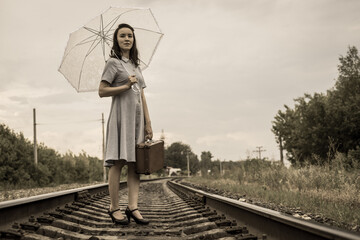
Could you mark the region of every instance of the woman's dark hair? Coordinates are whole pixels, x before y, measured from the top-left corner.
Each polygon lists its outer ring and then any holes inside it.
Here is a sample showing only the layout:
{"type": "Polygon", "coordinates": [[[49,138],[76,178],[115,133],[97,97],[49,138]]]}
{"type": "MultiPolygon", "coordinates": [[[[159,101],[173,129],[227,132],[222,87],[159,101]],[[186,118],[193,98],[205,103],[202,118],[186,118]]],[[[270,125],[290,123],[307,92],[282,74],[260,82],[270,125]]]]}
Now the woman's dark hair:
{"type": "Polygon", "coordinates": [[[132,60],[136,67],[138,66],[140,61],[138,57],[138,51],[136,45],[136,40],[133,27],[130,26],[130,25],[123,23],[121,24],[120,24],[114,32],[113,39],[113,45],[112,50],[110,54],[110,57],[117,58],[122,58],[122,55],[121,50],[118,43],[117,38],[118,31],[122,28],[130,28],[133,34],[133,45],[131,49],[130,48],[129,58],[132,60]]]}

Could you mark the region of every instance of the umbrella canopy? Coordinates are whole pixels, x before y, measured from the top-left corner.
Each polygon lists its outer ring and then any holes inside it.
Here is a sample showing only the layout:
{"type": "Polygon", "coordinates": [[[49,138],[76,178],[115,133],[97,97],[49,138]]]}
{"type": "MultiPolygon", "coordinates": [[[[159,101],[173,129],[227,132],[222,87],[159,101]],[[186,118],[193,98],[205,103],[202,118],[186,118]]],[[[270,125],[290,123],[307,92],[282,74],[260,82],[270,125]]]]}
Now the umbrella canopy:
{"type": "Polygon", "coordinates": [[[126,23],[134,27],[140,62],[140,67],[143,71],[149,64],[163,35],[150,9],[136,8],[119,8],[111,7],[100,15],[96,17],[84,26],[75,32],[71,33],[65,51],[59,70],[78,92],[97,91],[106,60],[108,59],[112,46],[114,32],[120,23],[126,23]]]}

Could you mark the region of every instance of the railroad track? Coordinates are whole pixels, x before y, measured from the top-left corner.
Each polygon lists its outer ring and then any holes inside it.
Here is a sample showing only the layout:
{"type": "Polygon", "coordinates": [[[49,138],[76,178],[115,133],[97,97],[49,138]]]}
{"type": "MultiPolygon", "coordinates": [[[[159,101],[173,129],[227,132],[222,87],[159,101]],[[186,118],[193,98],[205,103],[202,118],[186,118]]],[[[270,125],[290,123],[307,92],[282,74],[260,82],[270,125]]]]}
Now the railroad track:
{"type": "MultiPolygon", "coordinates": [[[[359,240],[360,236],[350,233],[327,228],[321,225],[306,222],[266,209],[211,194],[182,185],[171,179],[154,179],[150,181],[141,181],[139,197],[139,207],[144,217],[152,221],[146,226],[138,225],[133,221],[127,226],[114,225],[106,212],[110,200],[107,190],[107,184],[104,184],[34,197],[0,203],[0,239],[89,239],[93,240],[101,239],[213,239],[234,240],[238,239],[249,240],[272,239],[301,240],[314,239],[346,239],[359,240]]],[[[127,197],[126,183],[120,183],[120,206],[123,211],[126,207],[127,197]]]]}

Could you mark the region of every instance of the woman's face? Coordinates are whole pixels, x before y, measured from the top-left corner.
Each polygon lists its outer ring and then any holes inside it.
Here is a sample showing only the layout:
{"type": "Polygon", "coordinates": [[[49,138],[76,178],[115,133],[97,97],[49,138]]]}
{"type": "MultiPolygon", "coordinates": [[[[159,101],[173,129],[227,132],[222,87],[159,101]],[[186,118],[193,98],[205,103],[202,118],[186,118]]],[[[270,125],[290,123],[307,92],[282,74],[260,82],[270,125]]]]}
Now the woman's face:
{"type": "Polygon", "coordinates": [[[130,51],[133,45],[134,38],[132,30],[128,28],[120,28],[117,34],[117,39],[119,46],[122,51],[130,51]]]}

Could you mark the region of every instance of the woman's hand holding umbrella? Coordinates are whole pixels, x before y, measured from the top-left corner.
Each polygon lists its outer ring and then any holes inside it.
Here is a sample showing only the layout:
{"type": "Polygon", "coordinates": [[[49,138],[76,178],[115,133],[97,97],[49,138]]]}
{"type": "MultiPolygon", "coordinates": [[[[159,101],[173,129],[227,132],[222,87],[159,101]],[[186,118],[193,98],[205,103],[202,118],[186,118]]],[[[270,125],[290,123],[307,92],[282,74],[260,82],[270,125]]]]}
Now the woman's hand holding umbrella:
{"type": "Polygon", "coordinates": [[[128,85],[130,89],[131,87],[133,91],[139,93],[140,91],[138,84],[137,84],[138,82],[135,75],[131,75],[130,77],[129,75],[129,80],[128,85]]]}
{"type": "Polygon", "coordinates": [[[130,89],[132,85],[138,83],[137,79],[135,75],[132,75],[128,77],[129,79],[128,83],[129,87],[130,89]]]}

